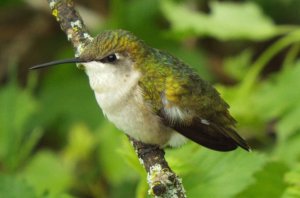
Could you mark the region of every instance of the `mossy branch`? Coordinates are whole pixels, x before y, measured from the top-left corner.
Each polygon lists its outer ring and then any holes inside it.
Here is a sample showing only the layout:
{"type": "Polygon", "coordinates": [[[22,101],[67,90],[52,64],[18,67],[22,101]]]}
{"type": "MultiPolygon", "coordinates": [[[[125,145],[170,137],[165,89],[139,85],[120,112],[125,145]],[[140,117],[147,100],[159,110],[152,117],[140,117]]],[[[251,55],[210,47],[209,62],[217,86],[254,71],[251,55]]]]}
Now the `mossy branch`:
{"type": "MultiPolygon", "coordinates": [[[[147,173],[147,180],[150,187],[149,193],[156,197],[169,198],[184,198],[186,197],[184,189],[180,179],[169,167],[167,162],[164,157],[164,151],[153,145],[149,145],[135,140],[130,137],[129,138],[138,156],[140,161],[146,169],[147,173]]],[[[74,7],[74,2],[71,0],[47,0],[50,7],[52,11],[52,14],[56,19],[60,25],[62,30],[66,33],[68,39],[72,44],[75,50],[75,56],[79,56],[79,55],[87,44],[93,39],[90,35],[83,21],[78,13],[74,7]]]]}

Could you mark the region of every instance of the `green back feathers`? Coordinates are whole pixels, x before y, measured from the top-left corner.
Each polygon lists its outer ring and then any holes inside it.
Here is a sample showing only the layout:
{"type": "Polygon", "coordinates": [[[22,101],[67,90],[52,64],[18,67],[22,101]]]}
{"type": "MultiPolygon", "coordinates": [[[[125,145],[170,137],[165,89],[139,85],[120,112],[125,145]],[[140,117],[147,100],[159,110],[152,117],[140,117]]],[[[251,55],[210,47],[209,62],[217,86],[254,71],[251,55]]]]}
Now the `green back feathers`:
{"type": "Polygon", "coordinates": [[[168,100],[170,105],[173,105],[183,109],[188,109],[195,113],[197,116],[211,120],[215,120],[217,124],[232,126],[235,124],[235,120],[231,116],[228,111],[229,105],[222,99],[217,91],[207,82],[201,79],[199,75],[191,68],[175,57],[165,52],[155,49],[151,49],[147,60],[145,60],[140,68],[143,74],[140,85],[141,85],[144,91],[144,97],[147,101],[151,102],[155,113],[157,112],[163,107],[162,100],[162,95],[168,100]]]}

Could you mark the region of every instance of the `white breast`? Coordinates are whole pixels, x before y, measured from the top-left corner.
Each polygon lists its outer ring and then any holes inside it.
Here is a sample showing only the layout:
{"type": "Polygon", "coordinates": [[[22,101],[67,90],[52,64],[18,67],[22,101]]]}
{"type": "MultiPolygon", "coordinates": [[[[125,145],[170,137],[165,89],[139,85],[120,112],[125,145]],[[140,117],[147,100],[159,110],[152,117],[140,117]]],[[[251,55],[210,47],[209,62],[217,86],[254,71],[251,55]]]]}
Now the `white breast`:
{"type": "Polygon", "coordinates": [[[108,65],[96,62],[91,62],[89,63],[85,63],[87,73],[89,77],[90,85],[95,93],[96,99],[103,112],[107,117],[111,121],[120,129],[132,137],[143,142],[147,143],[163,145],[167,144],[172,135],[173,131],[169,128],[164,126],[160,121],[158,117],[151,112],[151,108],[143,101],[142,92],[138,84],[141,75],[138,71],[128,70],[119,71],[120,68],[110,67],[108,65]]]}

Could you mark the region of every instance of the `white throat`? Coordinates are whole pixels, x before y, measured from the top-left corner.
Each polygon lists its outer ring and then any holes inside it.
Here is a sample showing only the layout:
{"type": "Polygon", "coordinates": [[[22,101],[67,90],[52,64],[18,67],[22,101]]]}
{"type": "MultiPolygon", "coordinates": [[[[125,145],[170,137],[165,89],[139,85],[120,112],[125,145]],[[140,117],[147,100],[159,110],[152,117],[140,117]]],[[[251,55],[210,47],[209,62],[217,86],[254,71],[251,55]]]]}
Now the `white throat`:
{"type": "Polygon", "coordinates": [[[124,98],[126,102],[126,97],[137,87],[140,76],[139,72],[132,69],[130,65],[121,66],[119,65],[111,65],[108,63],[104,63],[93,61],[92,62],[84,63],[85,69],[86,67],[86,72],[89,78],[89,82],[91,87],[94,91],[98,103],[105,113],[106,109],[113,105],[121,104],[124,98]]]}

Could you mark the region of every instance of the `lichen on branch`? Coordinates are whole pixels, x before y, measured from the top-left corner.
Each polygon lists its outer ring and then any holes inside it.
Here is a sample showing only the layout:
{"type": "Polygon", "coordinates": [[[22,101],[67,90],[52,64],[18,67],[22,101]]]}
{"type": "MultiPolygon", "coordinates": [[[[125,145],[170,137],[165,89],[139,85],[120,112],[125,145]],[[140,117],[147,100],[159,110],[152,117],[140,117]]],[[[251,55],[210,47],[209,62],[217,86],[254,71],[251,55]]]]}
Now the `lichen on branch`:
{"type": "Polygon", "coordinates": [[[71,0],[48,0],[48,3],[52,11],[52,14],[60,25],[61,29],[64,31],[67,36],[68,40],[72,43],[75,50],[75,54],[76,58],[82,51],[87,44],[93,39],[90,35],[82,19],[74,7],[74,2],[71,0]]]}

